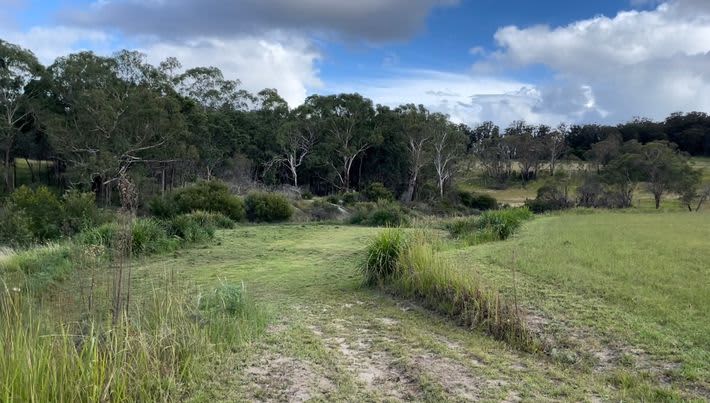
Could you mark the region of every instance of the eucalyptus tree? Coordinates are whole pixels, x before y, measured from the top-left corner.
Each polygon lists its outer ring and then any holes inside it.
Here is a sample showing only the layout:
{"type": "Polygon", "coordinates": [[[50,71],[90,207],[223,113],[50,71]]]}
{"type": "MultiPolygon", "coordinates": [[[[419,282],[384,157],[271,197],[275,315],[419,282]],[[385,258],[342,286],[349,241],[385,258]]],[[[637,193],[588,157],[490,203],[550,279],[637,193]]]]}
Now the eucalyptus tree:
{"type": "Polygon", "coordinates": [[[315,116],[322,121],[324,131],[329,134],[328,138],[334,158],[331,162],[337,178],[337,187],[348,192],[351,188],[351,173],[354,162],[363,155],[365,151],[381,141],[381,135],[375,126],[375,110],[371,100],[365,98],[358,94],[341,94],[326,96],[313,95],[307,98],[305,104],[311,108],[315,116]]]}
{"type": "Polygon", "coordinates": [[[431,146],[435,136],[436,127],[430,120],[439,118],[437,114],[432,115],[424,106],[420,105],[409,104],[401,106],[395,110],[399,117],[402,127],[401,129],[407,142],[407,146],[409,161],[409,174],[406,191],[401,195],[401,200],[405,202],[412,202],[415,190],[421,171],[429,161],[429,155],[431,152],[431,146]]]}
{"type": "Polygon", "coordinates": [[[313,152],[317,141],[319,132],[318,128],[318,124],[313,117],[310,108],[306,105],[302,105],[292,112],[287,120],[282,123],[277,132],[277,143],[279,147],[279,153],[269,162],[269,166],[279,165],[285,167],[289,172],[294,187],[299,187],[299,182],[298,177],[299,169],[303,164],[308,156],[313,152]]]}
{"type": "Polygon", "coordinates": [[[460,129],[460,128],[449,121],[447,116],[436,112],[428,122],[433,132],[433,162],[437,177],[437,183],[440,197],[443,198],[445,186],[453,178],[459,158],[464,155],[466,147],[466,136],[460,129]]]}
{"type": "Polygon", "coordinates": [[[102,57],[89,52],[82,52],[59,58],[49,69],[54,85],[55,99],[61,106],[61,113],[52,131],[53,143],[64,159],[70,163],[80,182],[92,181],[100,188],[110,184],[126,174],[133,165],[155,162],[156,151],[167,144],[169,138],[185,130],[185,123],[176,97],[161,87],[165,81],[158,70],[146,63],[143,55],[123,52],[113,57],[102,57]]]}
{"type": "Polygon", "coordinates": [[[12,191],[14,187],[14,176],[11,171],[11,166],[14,160],[12,152],[18,137],[27,124],[34,120],[30,118],[33,111],[32,104],[34,99],[41,95],[40,86],[29,85],[43,76],[45,70],[31,51],[24,49],[19,46],[0,40],[0,145],[4,153],[3,163],[4,167],[4,179],[6,191],[12,191]]]}

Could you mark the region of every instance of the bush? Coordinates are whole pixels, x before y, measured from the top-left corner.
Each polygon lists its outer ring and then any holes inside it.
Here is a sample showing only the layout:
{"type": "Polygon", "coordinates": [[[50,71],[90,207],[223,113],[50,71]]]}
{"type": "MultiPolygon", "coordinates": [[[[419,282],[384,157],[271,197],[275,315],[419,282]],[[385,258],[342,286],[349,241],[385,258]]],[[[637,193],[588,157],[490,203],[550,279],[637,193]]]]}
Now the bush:
{"type": "Polygon", "coordinates": [[[23,247],[32,243],[34,239],[34,235],[31,229],[31,223],[23,211],[13,211],[7,208],[0,210],[0,244],[15,247],[23,247]]]}
{"type": "Polygon", "coordinates": [[[409,218],[406,212],[398,203],[381,200],[377,203],[360,203],[355,206],[355,209],[350,219],[350,224],[373,226],[403,226],[409,224],[409,218]]]}
{"type": "Polygon", "coordinates": [[[112,248],[113,245],[119,230],[118,224],[114,222],[111,222],[89,229],[83,231],[77,236],[76,241],[81,245],[90,245],[103,246],[108,249],[112,248]]]}
{"type": "Polygon", "coordinates": [[[526,200],[525,205],[534,213],[543,213],[549,211],[553,211],[565,209],[572,207],[572,203],[568,200],[566,195],[558,187],[551,185],[545,185],[538,189],[536,199],[532,200],[526,200]]]}
{"type": "Polygon", "coordinates": [[[59,198],[46,187],[42,186],[34,190],[24,185],[19,188],[10,196],[7,208],[13,212],[22,212],[29,222],[29,228],[33,235],[35,241],[44,241],[58,238],[61,234],[61,228],[63,220],[63,208],[59,198]]]}
{"type": "Polygon", "coordinates": [[[231,229],[235,227],[236,223],[228,217],[221,213],[204,211],[196,211],[190,214],[201,226],[206,227],[212,227],[222,229],[231,229]]]}
{"type": "Polygon", "coordinates": [[[166,224],[168,235],[175,236],[186,242],[192,243],[201,242],[214,238],[215,226],[203,225],[205,223],[201,221],[200,217],[193,214],[184,214],[172,218],[166,222],[166,224]]]}
{"type": "Polygon", "coordinates": [[[304,200],[309,200],[313,199],[314,195],[309,191],[305,191],[301,194],[301,198],[304,200]]]}
{"type": "Polygon", "coordinates": [[[262,192],[248,194],[245,200],[247,218],[253,222],[279,222],[288,220],[293,215],[293,208],[287,199],[283,196],[279,194],[262,192]]]}
{"type": "Polygon", "coordinates": [[[490,241],[505,240],[517,230],[522,224],[526,220],[530,219],[534,214],[526,207],[493,211],[487,211],[477,218],[469,218],[457,220],[445,226],[453,236],[467,239],[469,243],[476,244],[490,241]]]}
{"type": "Polygon", "coordinates": [[[322,200],[314,200],[310,207],[310,215],[313,220],[319,221],[332,220],[336,219],[340,216],[341,212],[340,208],[336,205],[322,200]]]}
{"type": "Polygon", "coordinates": [[[366,285],[373,285],[377,284],[382,285],[394,276],[398,269],[398,262],[401,253],[406,244],[406,238],[404,232],[400,229],[385,229],[372,239],[367,247],[365,261],[360,266],[360,271],[364,274],[366,285]]]}
{"type": "Polygon", "coordinates": [[[466,207],[482,211],[490,210],[494,210],[498,208],[498,204],[496,199],[492,196],[487,194],[476,194],[472,192],[463,191],[459,191],[458,194],[460,202],[466,207]]]}
{"type": "Polygon", "coordinates": [[[94,193],[83,193],[76,191],[69,191],[63,196],[64,208],[64,232],[69,235],[80,232],[82,229],[91,227],[98,223],[100,219],[99,209],[96,205],[94,193]]]}
{"type": "Polygon", "coordinates": [[[346,205],[352,205],[360,201],[361,198],[359,193],[358,192],[350,191],[352,192],[347,192],[342,194],[340,198],[341,199],[343,204],[346,205]]]}
{"type": "Polygon", "coordinates": [[[245,214],[244,203],[237,197],[231,194],[227,185],[221,182],[213,180],[197,183],[191,186],[176,190],[167,195],[153,199],[149,204],[149,208],[152,214],[161,218],[171,218],[179,214],[185,214],[199,210],[222,213],[234,221],[243,221],[245,214]]]}
{"type": "Polygon", "coordinates": [[[178,208],[176,203],[172,196],[159,196],[150,200],[148,206],[150,213],[154,216],[163,219],[168,219],[173,217],[178,214],[178,208]]]}
{"type": "Polygon", "coordinates": [[[363,192],[363,194],[367,200],[375,202],[381,200],[391,201],[394,200],[394,194],[386,187],[382,183],[378,182],[372,182],[367,186],[363,192]]]}
{"type": "Polygon", "coordinates": [[[139,219],[134,221],[132,228],[132,251],[134,255],[148,254],[152,254],[171,251],[175,250],[177,246],[174,239],[170,239],[164,225],[159,220],[148,218],[150,219],[139,219]]]}

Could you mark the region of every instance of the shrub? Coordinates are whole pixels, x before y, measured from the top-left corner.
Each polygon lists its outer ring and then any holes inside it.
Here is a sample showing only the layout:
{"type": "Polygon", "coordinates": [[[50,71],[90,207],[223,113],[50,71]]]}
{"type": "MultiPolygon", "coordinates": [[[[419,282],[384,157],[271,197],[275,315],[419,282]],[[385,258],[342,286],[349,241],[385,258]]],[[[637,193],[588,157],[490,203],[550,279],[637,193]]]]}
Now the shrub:
{"type": "Polygon", "coordinates": [[[341,213],[340,208],[336,205],[325,201],[319,200],[314,200],[310,207],[310,215],[313,220],[320,221],[329,220],[333,220],[339,217],[341,213]]]}
{"type": "Polygon", "coordinates": [[[293,208],[287,199],[283,196],[279,194],[262,192],[248,194],[245,200],[247,218],[253,222],[279,222],[288,220],[293,215],[293,208]]]}
{"type": "Polygon", "coordinates": [[[466,238],[470,244],[476,244],[491,241],[502,240],[506,239],[516,231],[522,224],[525,220],[530,219],[533,215],[529,209],[525,208],[515,208],[495,211],[488,211],[484,213],[479,217],[474,217],[457,220],[447,224],[446,227],[453,236],[460,238],[466,238]]]}
{"type": "Polygon", "coordinates": [[[168,234],[163,224],[159,220],[149,218],[147,219],[138,219],[134,221],[132,228],[132,252],[137,255],[146,254],[153,254],[175,250],[177,246],[175,241],[169,238],[168,234]]]}
{"type": "Polygon", "coordinates": [[[193,243],[205,241],[214,238],[215,228],[216,227],[207,225],[203,226],[204,223],[197,217],[192,214],[184,214],[172,218],[166,222],[166,224],[168,235],[175,236],[186,242],[193,243]]]}
{"type": "Polygon", "coordinates": [[[349,192],[343,193],[340,198],[343,204],[346,205],[352,205],[360,201],[360,194],[357,192],[351,191],[349,192]]]}
{"type": "Polygon", "coordinates": [[[381,200],[377,203],[358,203],[355,207],[350,219],[350,224],[373,226],[403,226],[409,224],[409,218],[406,212],[398,203],[381,200]]]}
{"type": "Polygon", "coordinates": [[[372,182],[364,189],[363,194],[367,200],[375,202],[381,200],[391,201],[394,200],[394,194],[386,186],[379,182],[372,182]]]}
{"type": "Polygon", "coordinates": [[[84,230],[77,236],[76,241],[81,245],[89,245],[104,246],[109,249],[112,247],[119,229],[118,224],[114,222],[111,222],[92,228],[84,230]]]}
{"type": "Polygon", "coordinates": [[[64,232],[70,235],[80,232],[83,228],[88,228],[99,222],[100,216],[98,207],[96,205],[94,193],[83,193],[76,191],[69,191],[63,196],[64,208],[64,232]]]}
{"type": "Polygon", "coordinates": [[[532,200],[526,200],[525,205],[534,213],[543,213],[549,211],[561,210],[563,209],[570,208],[572,204],[564,193],[557,187],[553,185],[545,185],[538,189],[536,199],[532,200]]]}
{"type": "Polygon", "coordinates": [[[200,226],[207,227],[212,227],[222,229],[230,229],[235,227],[236,223],[228,217],[221,213],[216,212],[200,211],[194,211],[191,215],[199,224],[200,226]]]}
{"type": "Polygon", "coordinates": [[[309,200],[313,199],[314,195],[309,191],[305,191],[301,194],[301,198],[304,200],[309,200]]]}
{"type": "Polygon", "coordinates": [[[360,271],[364,274],[366,285],[373,285],[377,284],[382,285],[394,276],[398,269],[398,262],[401,253],[406,244],[406,238],[404,232],[400,229],[384,229],[371,240],[367,247],[365,260],[360,266],[360,271]]]}
{"type": "Polygon", "coordinates": [[[494,210],[498,208],[498,204],[496,199],[492,196],[487,194],[476,194],[471,192],[463,191],[459,191],[458,194],[460,202],[466,207],[482,211],[490,210],[494,210]]]}
{"type": "Polygon", "coordinates": [[[163,219],[167,219],[173,217],[178,214],[178,209],[177,205],[174,200],[172,196],[159,196],[150,200],[148,205],[150,213],[154,216],[163,219]]]}
{"type": "Polygon", "coordinates": [[[188,187],[176,190],[167,195],[153,199],[149,204],[149,208],[152,214],[161,218],[170,218],[176,215],[189,213],[199,210],[222,213],[234,221],[239,221],[243,220],[245,215],[244,204],[241,199],[231,194],[227,185],[221,182],[213,180],[209,181],[200,182],[188,187]]]}
{"type": "Polygon", "coordinates": [[[327,196],[326,200],[330,203],[333,204],[340,204],[341,202],[341,200],[339,196],[335,194],[330,194],[332,195],[327,196]]]}
{"type": "Polygon", "coordinates": [[[61,227],[63,220],[63,208],[59,198],[46,187],[42,186],[35,190],[23,185],[14,192],[10,197],[8,205],[8,209],[14,212],[21,211],[27,218],[29,223],[29,227],[36,241],[44,241],[58,238],[61,234],[61,227]]]}
{"type": "Polygon", "coordinates": [[[0,244],[15,247],[23,247],[32,243],[34,239],[34,235],[31,229],[31,223],[23,211],[13,211],[7,208],[0,210],[0,244]]]}
{"type": "Polygon", "coordinates": [[[377,226],[400,226],[408,224],[409,220],[407,214],[398,203],[394,202],[379,201],[376,205],[374,210],[370,214],[367,220],[368,225],[377,226]]]}

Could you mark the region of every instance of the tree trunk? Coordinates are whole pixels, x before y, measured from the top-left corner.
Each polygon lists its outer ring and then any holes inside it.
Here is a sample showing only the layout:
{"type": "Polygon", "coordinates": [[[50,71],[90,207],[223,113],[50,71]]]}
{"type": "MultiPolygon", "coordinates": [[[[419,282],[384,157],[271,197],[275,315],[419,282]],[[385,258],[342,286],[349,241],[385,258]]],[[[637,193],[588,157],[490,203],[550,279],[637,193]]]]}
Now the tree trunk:
{"type": "Polygon", "coordinates": [[[166,170],[163,166],[161,173],[161,195],[164,195],[166,190],[166,180],[165,176],[166,174],[166,170]]]}
{"type": "Polygon", "coordinates": [[[661,194],[654,194],[655,206],[656,209],[660,209],[661,198],[661,194]]]}
{"type": "Polygon", "coordinates": [[[11,174],[10,158],[11,156],[11,144],[8,144],[7,148],[5,151],[4,162],[5,170],[4,174],[5,186],[8,193],[11,193],[13,190],[11,174]]]}
{"type": "Polygon", "coordinates": [[[409,203],[413,201],[413,197],[416,186],[417,177],[417,173],[416,173],[412,175],[411,174],[408,184],[407,190],[406,190],[401,197],[402,202],[409,203]]]}

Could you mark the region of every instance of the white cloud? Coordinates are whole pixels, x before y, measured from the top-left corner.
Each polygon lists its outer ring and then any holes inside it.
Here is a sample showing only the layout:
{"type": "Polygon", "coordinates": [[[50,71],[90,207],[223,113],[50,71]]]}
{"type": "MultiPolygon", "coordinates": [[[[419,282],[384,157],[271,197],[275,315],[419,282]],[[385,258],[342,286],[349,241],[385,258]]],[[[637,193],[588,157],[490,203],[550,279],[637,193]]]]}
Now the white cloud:
{"type": "Polygon", "coordinates": [[[24,32],[18,31],[6,31],[0,28],[0,37],[9,42],[19,45],[32,51],[43,64],[51,64],[57,57],[81,50],[92,50],[98,53],[110,53],[112,49],[111,36],[98,30],[93,30],[60,26],[54,27],[41,27],[37,26],[24,32]]]}
{"type": "Polygon", "coordinates": [[[148,54],[150,61],[156,64],[168,57],[177,57],[182,63],[184,68],[188,68],[207,65],[219,67],[227,78],[241,80],[247,90],[257,92],[265,88],[276,88],[282,97],[293,106],[303,102],[309,89],[320,87],[321,84],[315,64],[320,55],[307,40],[300,38],[289,38],[243,37],[231,39],[204,38],[175,43],[157,42],[143,47],[143,51],[148,54]]]}
{"type": "Polygon", "coordinates": [[[580,21],[561,27],[535,26],[523,29],[512,26],[499,29],[495,36],[500,49],[483,62],[475,66],[475,71],[502,71],[508,68],[522,68],[534,65],[546,65],[555,73],[554,81],[546,84],[538,108],[550,113],[567,115],[571,120],[596,116],[612,121],[621,121],[638,115],[659,119],[675,111],[710,110],[710,2],[703,0],[675,0],[660,5],[653,10],[622,12],[612,18],[602,16],[580,21]],[[571,115],[564,101],[565,96],[573,100],[586,97],[591,100],[584,105],[589,109],[595,109],[593,114],[571,115]]]}
{"type": "Polygon", "coordinates": [[[356,81],[349,84],[332,85],[327,88],[327,92],[358,92],[370,98],[375,102],[393,107],[407,103],[422,104],[431,110],[448,114],[453,121],[473,124],[487,120],[492,120],[501,125],[507,125],[511,120],[524,119],[533,123],[559,123],[565,117],[537,110],[543,98],[541,92],[529,84],[515,80],[486,76],[479,76],[428,70],[392,70],[389,77],[373,80],[356,81]]]}

